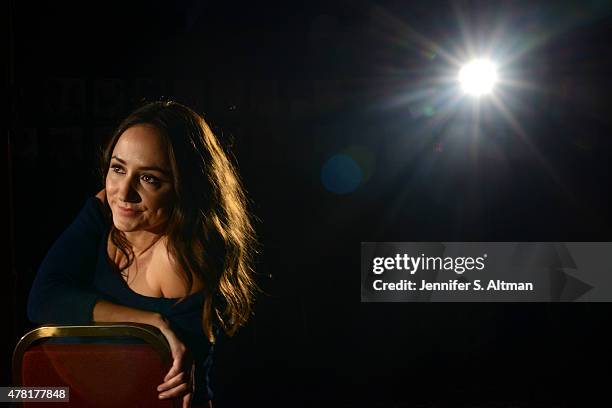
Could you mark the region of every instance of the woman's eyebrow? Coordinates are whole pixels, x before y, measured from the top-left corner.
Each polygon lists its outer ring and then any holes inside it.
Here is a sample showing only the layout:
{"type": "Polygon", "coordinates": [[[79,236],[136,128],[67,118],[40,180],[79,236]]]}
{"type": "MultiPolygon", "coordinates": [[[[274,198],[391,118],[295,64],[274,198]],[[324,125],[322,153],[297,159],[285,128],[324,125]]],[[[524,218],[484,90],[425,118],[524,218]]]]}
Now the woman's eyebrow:
{"type": "MultiPolygon", "coordinates": [[[[157,171],[167,176],[169,176],[170,175],[168,171],[164,169],[157,166],[141,166],[143,167],[138,167],[137,170],[149,170],[157,171]]],[[[124,165],[127,165],[126,161],[116,156],[112,156],[111,158],[119,162],[124,165]]]]}

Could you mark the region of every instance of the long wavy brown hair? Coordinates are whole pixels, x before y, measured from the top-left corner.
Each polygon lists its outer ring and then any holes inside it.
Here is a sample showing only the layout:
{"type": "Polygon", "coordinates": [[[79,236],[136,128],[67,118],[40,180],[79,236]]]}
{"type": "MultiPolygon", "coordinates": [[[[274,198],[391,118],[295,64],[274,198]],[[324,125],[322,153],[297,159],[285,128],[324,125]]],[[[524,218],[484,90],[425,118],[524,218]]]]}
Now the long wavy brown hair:
{"type": "MultiPolygon", "coordinates": [[[[171,165],[175,198],[173,207],[166,228],[169,255],[178,262],[190,294],[193,284],[193,275],[198,276],[204,284],[204,298],[202,318],[202,329],[211,342],[215,341],[214,325],[218,324],[229,335],[233,335],[237,329],[246,323],[253,310],[254,295],[257,290],[253,275],[253,257],[257,243],[255,233],[247,207],[247,198],[235,167],[202,116],[185,106],[172,101],[160,101],[146,104],[133,112],[115,130],[102,152],[101,173],[105,178],[109,168],[113,150],[120,136],[130,127],[144,124],[154,126],[161,134],[166,144],[171,165]]],[[[111,223],[110,238],[128,261],[118,268],[121,273],[134,261],[134,253],[124,234],[111,223]]],[[[110,217],[110,209],[107,204],[107,212],[110,217]]]]}

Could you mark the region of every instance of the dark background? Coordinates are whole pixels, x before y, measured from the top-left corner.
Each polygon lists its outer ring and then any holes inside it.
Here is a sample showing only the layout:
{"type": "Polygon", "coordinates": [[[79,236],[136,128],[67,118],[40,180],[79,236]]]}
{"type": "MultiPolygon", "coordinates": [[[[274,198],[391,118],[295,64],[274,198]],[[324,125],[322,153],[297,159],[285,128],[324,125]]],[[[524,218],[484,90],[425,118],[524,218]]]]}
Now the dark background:
{"type": "Polygon", "coordinates": [[[359,250],[361,241],[611,241],[610,184],[612,149],[612,3],[608,1],[388,1],[226,2],[217,1],[39,2],[11,0],[6,5],[8,116],[2,127],[9,135],[7,172],[9,252],[8,278],[4,291],[8,345],[3,349],[2,384],[10,384],[10,351],[29,326],[24,310],[28,291],[43,255],[89,197],[101,188],[94,164],[100,143],[124,116],[145,100],[176,99],[203,113],[235,157],[250,196],[262,247],[257,269],[265,295],[260,295],[254,320],[235,337],[219,345],[213,382],[219,406],[452,406],[592,406],[591,400],[610,387],[610,304],[360,304],[359,250]],[[458,69],[446,55],[464,58],[466,41],[479,50],[491,39],[493,55],[505,60],[501,73],[524,86],[500,85],[499,95],[512,120],[489,100],[482,101],[480,121],[473,120],[474,102],[467,97],[450,106],[455,86],[438,80],[458,69]],[[343,152],[354,161],[328,174],[327,159],[343,152]],[[348,193],[331,192],[322,181],[330,179],[358,185],[348,193]]]}

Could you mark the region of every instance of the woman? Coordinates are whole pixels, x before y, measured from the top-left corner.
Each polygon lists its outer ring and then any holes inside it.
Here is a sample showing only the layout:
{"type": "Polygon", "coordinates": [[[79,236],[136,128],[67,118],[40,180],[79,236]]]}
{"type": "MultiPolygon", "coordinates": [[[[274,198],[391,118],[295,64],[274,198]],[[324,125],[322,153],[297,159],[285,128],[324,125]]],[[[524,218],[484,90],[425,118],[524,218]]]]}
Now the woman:
{"type": "Polygon", "coordinates": [[[219,327],[231,336],[251,315],[255,286],[252,276],[252,254],[255,241],[254,233],[246,208],[245,195],[234,168],[203,118],[189,108],[174,102],[154,102],[139,108],[125,119],[112,136],[103,153],[102,166],[106,188],[87,201],[78,217],[53,246],[42,263],[32,287],[28,303],[28,317],[36,323],[85,324],[93,322],[133,322],[154,325],[166,336],[172,352],[173,365],[158,388],[159,398],[182,398],[184,408],[193,403],[210,405],[211,394],[208,379],[213,344],[219,327]]]}

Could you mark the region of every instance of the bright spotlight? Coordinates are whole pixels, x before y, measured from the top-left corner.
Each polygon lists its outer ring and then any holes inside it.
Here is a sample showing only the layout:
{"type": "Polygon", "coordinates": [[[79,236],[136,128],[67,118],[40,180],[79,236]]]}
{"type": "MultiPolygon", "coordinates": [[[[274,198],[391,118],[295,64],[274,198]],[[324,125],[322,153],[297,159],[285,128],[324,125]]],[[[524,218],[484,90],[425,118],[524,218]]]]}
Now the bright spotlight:
{"type": "Polygon", "coordinates": [[[464,92],[474,96],[480,96],[491,92],[497,80],[497,75],[496,66],[491,61],[484,59],[477,59],[470,62],[461,68],[458,79],[464,92]]]}

